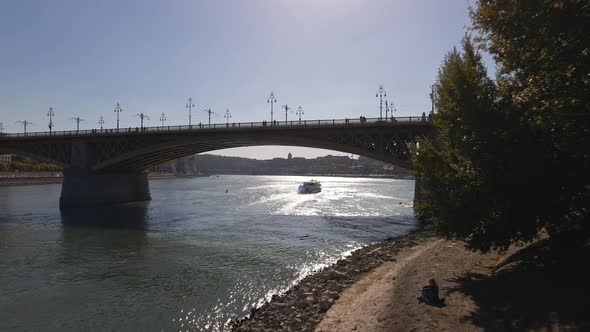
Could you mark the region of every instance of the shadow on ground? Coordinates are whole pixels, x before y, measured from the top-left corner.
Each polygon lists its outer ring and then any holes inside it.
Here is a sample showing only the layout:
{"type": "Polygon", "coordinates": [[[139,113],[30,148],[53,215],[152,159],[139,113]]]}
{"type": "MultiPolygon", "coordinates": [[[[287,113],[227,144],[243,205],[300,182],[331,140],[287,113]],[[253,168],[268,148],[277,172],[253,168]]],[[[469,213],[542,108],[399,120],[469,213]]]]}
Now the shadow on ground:
{"type": "Polygon", "coordinates": [[[545,240],[521,250],[509,256],[499,264],[491,275],[475,273],[468,273],[450,280],[456,286],[449,289],[447,293],[460,292],[473,299],[478,309],[465,319],[487,331],[554,330],[577,331],[590,331],[590,244],[567,248],[551,248],[551,244],[545,240]]]}

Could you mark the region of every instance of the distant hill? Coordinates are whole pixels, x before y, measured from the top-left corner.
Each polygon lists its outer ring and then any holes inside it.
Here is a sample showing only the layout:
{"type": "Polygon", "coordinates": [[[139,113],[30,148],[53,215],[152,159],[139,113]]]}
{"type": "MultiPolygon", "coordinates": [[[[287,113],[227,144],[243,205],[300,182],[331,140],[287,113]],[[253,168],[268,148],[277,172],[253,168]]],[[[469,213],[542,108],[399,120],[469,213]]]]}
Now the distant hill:
{"type": "Polygon", "coordinates": [[[154,167],[149,171],[153,172],[170,173],[180,175],[217,174],[275,175],[377,175],[403,177],[411,176],[410,172],[406,169],[364,157],[353,159],[347,156],[327,156],[310,159],[294,157],[289,153],[288,158],[276,158],[269,160],[261,160],[237,157],[231,157],[208,154],[195,155],[183,158],[154,167]]]}

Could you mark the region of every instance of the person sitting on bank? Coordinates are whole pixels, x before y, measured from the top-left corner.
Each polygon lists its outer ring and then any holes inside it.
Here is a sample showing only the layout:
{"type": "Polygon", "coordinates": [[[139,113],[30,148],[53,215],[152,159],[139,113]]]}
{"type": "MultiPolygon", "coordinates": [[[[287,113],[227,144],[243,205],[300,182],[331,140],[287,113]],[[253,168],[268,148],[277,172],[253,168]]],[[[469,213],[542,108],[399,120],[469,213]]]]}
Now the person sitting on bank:
{"type": "Polygon", "coordinates": [[[439,287],[434,279],[430,279],[428,285],[421,288],[417,297],[420,303],[421,302],[435,306],[444,306],[445,299],[439,297],[439,287]]]}

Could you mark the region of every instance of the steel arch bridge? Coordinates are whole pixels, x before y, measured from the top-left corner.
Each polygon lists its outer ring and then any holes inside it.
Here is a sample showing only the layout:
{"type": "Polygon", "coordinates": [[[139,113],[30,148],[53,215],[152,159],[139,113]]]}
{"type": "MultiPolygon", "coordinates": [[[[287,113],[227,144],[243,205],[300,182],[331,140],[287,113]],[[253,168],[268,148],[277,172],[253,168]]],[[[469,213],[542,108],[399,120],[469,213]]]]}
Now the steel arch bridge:
{"type": "Polygon", "coordinates": [[[411,149],[419,137],[432,136],[434,129],[430,120],[423,117],[401,117],[385,119],[354,119],[232,123],[184,126],[169,126],[114,129],[6,134],[0,135],[0,153],[13,153],[53,163],[64,167],[64,181],[60,203],[60,207],[98,205],[150,199],[149,186],[145,170],[153,166],[188,155],[227,148],[250,146],[275,145],[298,146],[335,150],[364,156],[410,169],[411,149]]]}

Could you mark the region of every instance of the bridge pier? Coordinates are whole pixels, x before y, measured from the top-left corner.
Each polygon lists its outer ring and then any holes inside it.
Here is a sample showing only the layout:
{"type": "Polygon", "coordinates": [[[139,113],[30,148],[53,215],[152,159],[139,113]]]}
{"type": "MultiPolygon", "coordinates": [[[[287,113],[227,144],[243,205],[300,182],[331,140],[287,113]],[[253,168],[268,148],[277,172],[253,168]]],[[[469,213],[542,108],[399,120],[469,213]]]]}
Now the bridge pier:
{"type": "Polygon", "coordinates": [[[60,200],[60,208],[92,207],[117,204],[129,202],[151,200],[148,178],[146,172],[136,173],[93,173],[82,170],[70,169],[64,170],[64,178],[60,200]]]}

